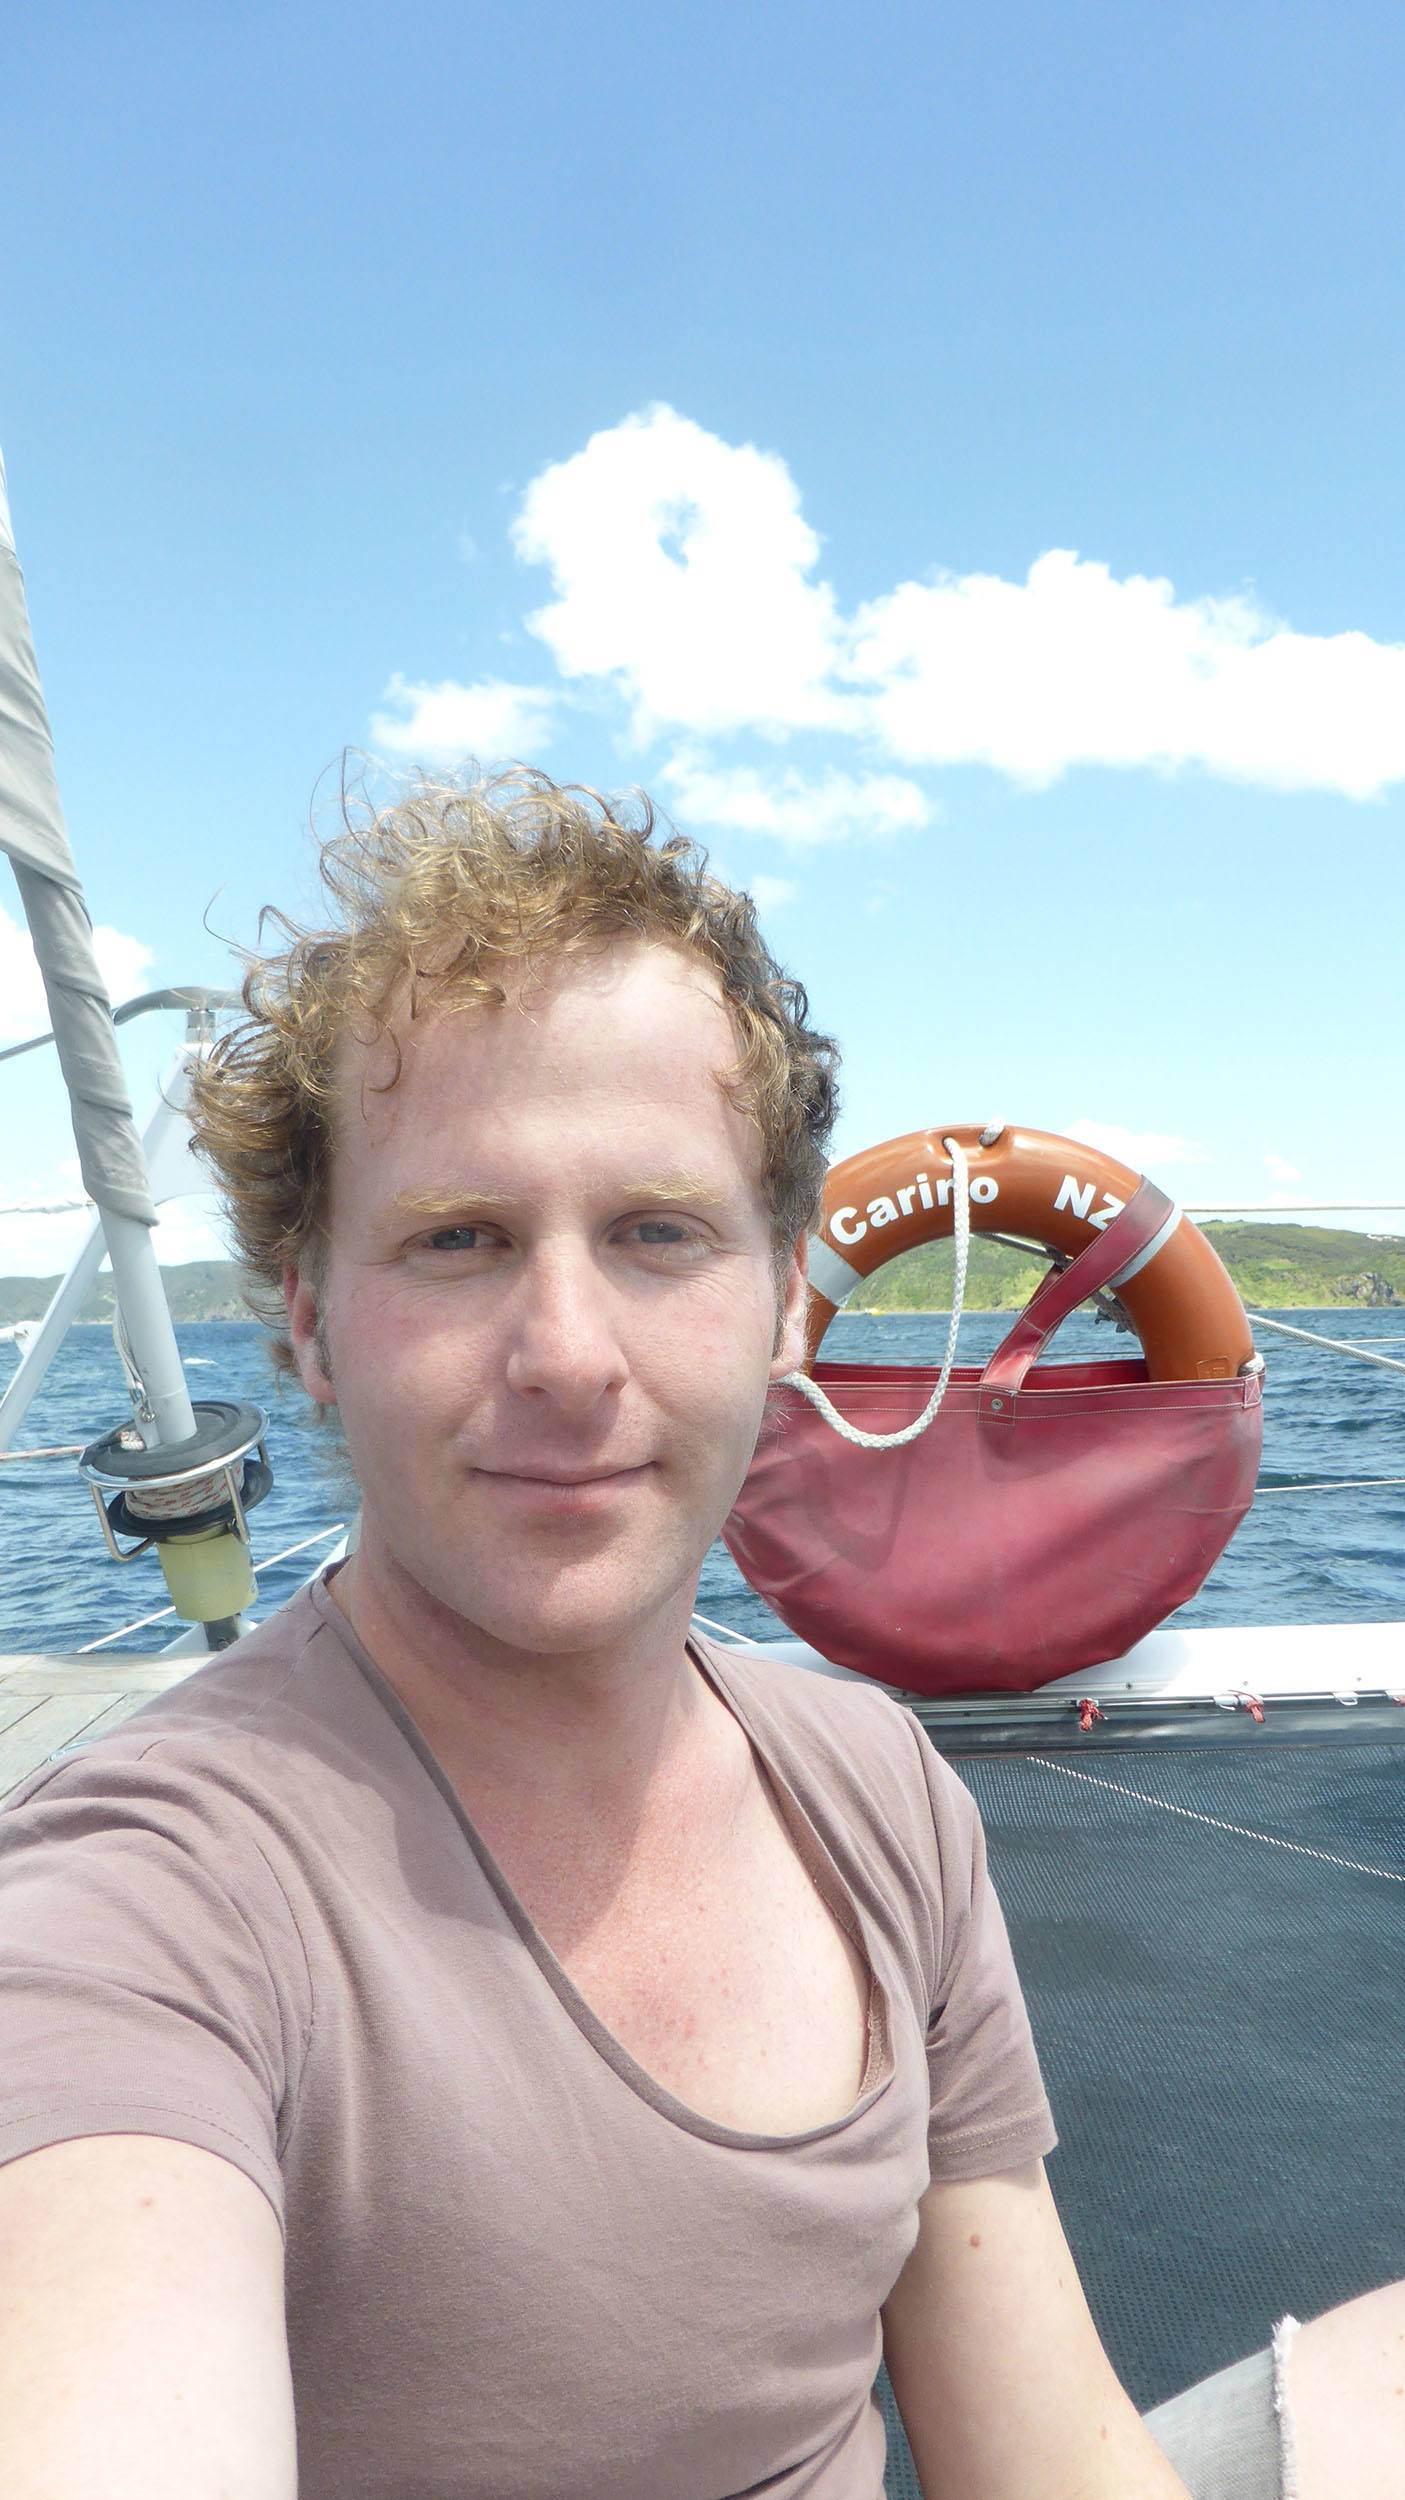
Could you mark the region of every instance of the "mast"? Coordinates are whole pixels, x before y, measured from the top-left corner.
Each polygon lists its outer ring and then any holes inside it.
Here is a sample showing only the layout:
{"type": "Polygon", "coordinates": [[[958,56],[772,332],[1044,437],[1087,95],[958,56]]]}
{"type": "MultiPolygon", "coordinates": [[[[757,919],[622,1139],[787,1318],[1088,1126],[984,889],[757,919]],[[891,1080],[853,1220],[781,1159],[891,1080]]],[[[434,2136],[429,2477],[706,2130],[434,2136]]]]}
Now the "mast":
{"type": "Polygon", "coordinates": [[[157,1217],[114,1031],[111,1006],[94,953],[91,922],[70,847],[55,775],[52,740],[35,654],[0,459],[0,849],[11,859],[40,969],[69,1100],[84,1186],[98,1209],[117,1300],[144,1397],[135,1421],[148,1448],[190,1441],[197,1427],[151,1238],[157,1217]]]}

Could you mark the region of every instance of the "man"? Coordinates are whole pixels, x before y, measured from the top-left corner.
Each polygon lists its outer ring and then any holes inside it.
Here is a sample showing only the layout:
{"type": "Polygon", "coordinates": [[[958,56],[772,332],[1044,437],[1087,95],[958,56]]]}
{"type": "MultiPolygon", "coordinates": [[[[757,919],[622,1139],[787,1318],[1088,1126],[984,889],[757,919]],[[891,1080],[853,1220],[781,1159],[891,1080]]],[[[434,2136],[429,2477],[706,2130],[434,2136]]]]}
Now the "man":
{"type": "Polygon", "coordinates": [[[800,1354],[806,1244],[833,1106],[833,1053],[762,946],[748,906],[707,879],[690,849],[530,775],[500,786],[423,792],[334,848],[326,865],[343,921],[250,973],[248,1020],[201,1078],[196,1117],[255,1277],[283,1283],[291,1358],[313,1399],[338,1408],[364,1500],[358,1546],[344,1568],[106,1741],[31,1780],[0,1826],[0,2301],[0,2484],[8,2498],[534,2500],[878,2500],[884,2443],[869,2391],[882,2342],[929,2500],[1170,2500],[1185,2492],[1103,2359],[1041,2172],[1054,2137],[969,1797],[884,1696],[708,1652],[688,1631],[700,1564],[743,1478],[771,1384],[800,1354]]]}

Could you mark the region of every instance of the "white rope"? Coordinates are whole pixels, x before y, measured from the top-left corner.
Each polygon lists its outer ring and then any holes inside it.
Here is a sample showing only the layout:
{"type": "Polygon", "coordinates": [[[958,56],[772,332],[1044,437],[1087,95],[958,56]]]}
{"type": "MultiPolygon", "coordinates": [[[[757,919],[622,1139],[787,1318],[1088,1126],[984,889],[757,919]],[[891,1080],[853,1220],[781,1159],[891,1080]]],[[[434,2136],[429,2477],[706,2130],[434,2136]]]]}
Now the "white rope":
{"type": "Polygon", "coordinates": [[[853,1446],[873,1450],[897,1449],[913,1442],[924,1433],[937,1415],[945,1396],[956,1354],[958,1333],[965,1295],[970,1236],[969,1174],[965,1153],[955,1138],[947,1137],[941,1142],[951,1159],[955,1246],[955,1269],[947,1344],[941,1372],[922,1414],[910,1426],[888,1434],[870,1433],[853,1424],[842,1415],[819,1384],[802,1371],[787,1375],[783,1384],[796,1390],[818,1411],[842,1439],[853,1446]]]}
{"type": "Polygon", "coordinates": [[[1036,1754],[1040,1767],[1186,1819],[1269,1847],[1300,1855],[1344,1870],[1358,1872],[1390,1882],[1405,1884],[1405,1874],[1380,1868],[1242,1826],[1067,1765],[1036,1754]]]}
{"type": "Polygon", "coordinates": [[[125,1489],[126,1508],[133,1521],[147,1520],[189,1519],[200,1515],[211,1506],[211,1499],[223,1485],[226,1495],[231,1478],[239,1492],[243,1492],[246,1476],[246,1460],[241,1459],[231,1462],[219,1462],[191,1480],[174,1485],[129,1484],[125,1489]]]}
{"type": "Polygon", "coordinates": [[[1307,1331],[1273,1319],[1260,1312],[1249,1312],[1256,1327],[1264,1327],[1276,1333],[1350,1356],[1367,1363],[1405,1374],[1405,1361],[1368,1350],[1364,1344],[1334,1339],[1316,1332],[1307,1331]]]}

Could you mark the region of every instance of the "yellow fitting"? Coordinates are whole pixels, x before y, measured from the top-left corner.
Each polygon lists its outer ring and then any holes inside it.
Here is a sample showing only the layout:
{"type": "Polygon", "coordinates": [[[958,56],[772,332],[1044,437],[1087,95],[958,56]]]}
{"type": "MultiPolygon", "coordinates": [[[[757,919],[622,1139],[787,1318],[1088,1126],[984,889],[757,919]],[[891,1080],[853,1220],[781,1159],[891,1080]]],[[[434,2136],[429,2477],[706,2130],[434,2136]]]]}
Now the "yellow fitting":
{"type": "Polygon", "coordinates": [[[176,1612],[187,1621],[214,1622],[240,1613],[254,1603],[255,1585],[249,1550],[231,1526],[216,1526],[195,1537],[162,1540],[156,1548],[176,1612]]]}

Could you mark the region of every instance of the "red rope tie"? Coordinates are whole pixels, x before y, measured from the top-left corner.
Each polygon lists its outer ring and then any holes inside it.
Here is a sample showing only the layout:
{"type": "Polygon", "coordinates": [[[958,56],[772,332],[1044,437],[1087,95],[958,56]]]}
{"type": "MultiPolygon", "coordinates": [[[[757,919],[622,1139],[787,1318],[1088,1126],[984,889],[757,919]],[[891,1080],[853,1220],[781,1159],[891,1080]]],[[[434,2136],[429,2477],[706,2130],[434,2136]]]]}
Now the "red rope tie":
{"type": "Polygon", "coordinates": [[[1239,1696],[1240,1706],[1247,1711],[1256,1724],[1263,1725],[1265,1718],[1265,1708],[1261,1698],[1245,1690],[1239,1696]]]}
{"type": "Polygon", "coordinates": [[[1078,1704],[1081,1733],[1090,1733],[1095,1723],[1103,1721],[1105,1715],[1091,1697],[1082,1697],[1078,1704]]]}

